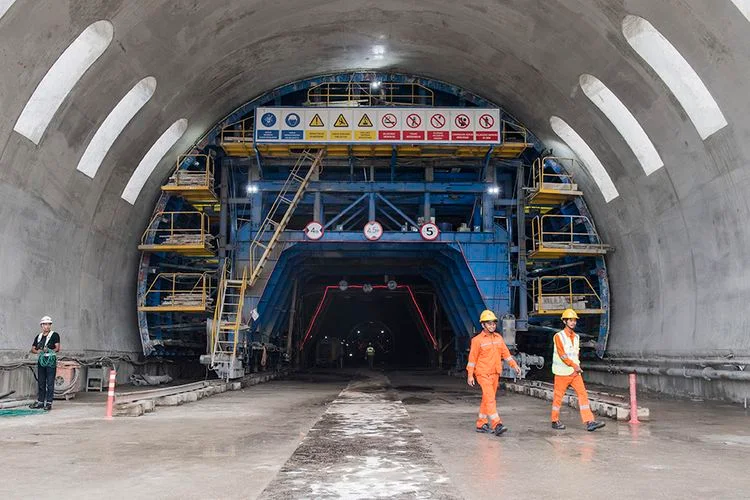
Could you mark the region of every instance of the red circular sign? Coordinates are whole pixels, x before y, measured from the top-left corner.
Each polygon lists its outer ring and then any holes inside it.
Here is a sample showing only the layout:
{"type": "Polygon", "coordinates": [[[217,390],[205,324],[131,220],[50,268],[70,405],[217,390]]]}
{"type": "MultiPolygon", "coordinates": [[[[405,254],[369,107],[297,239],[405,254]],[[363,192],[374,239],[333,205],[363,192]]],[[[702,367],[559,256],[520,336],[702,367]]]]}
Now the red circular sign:
{"type": "Polygon", "coordinates": [[[444,127],[446,123],[446,120],[444,115],[437,113],[439,114],[433,114],[430,119],[430,123],[434,128],[439,129],[444,127]]]}
{"type": "Polygon", "coordinates": [[[457,115],[454,120],[456,126],[461,129],[465,129],[469,127],[470,123],[470,119],[467,115],[462,113],[462,114],[457,115]]]}
{"type": "Polygon", "coordinates": [[[423,239],[429,241],[433,241],[437,239],[440,235],[440,231],[436,224],[430,222],[425,224],[420,227],[420,234],[423,239]]]}
{"type": "Polygon", "coordinates": [[[383,126],[390,129],[391,128],[395,127],[397,124],[397,119],[395,115],[391,113],[387,113],[381,117],[381,122],[383,126]]]}
{"type": "Polygon", "coordinates": [[[479,118],[478,122],[481,128],[485,129],[489,129],[493,127],[495,123],[495,120],[493,116],[489,114],[484,114],[479,117],[479,118]]]}
{"type": "Polygon", "coordinates": [[[413,113],[409,115],[408,115],[406,119],[406,123],[409,128],[418,128],[421,124],[421,117],[417,114],[413,113]]]}
{"type": "Polygon", "coordinates": [[[377,241],[382,237],[383,233],[383,227],[379,222],[375,221],[370,221],[363,227],[363,232],[366,238],[371,241],[377,241]]]}
{"type": "Polygon", "coordinates": [[[320,222],[314,221],[310,221],[303,230],[307,238],[311,240],[318,240],[322,238],[324,234],[324,226],[320,222]]]}

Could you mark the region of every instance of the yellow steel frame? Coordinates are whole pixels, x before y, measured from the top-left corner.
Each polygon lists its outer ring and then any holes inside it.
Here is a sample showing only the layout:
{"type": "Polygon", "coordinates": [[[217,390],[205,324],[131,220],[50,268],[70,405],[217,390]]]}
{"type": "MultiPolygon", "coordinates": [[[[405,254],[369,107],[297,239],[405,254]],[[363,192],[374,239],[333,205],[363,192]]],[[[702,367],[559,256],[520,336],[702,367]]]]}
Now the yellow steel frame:
{"type": "Polygon", "coordinates": [[[208,310],[208,299],[211,289],[211,275],[207,273],[159,273],[149,287],[144,296],[142,302],[138,306],[138,311],[163,312],[171,312],[175,311],[186,312],[204,312],[208,310]],[[164,295],[175,298],[200,295],[200,304],[194,305],[161,304],[154,306],[147,306],[148,298],[156,294],[164,295]]]}
{"type": "Polygon", "coordinates": [[[530,258],[549,258],[554,259],[569,255],[604,255],[610,247],[602,243],[597,233],[593,233],[596,243],[582,243],[575,240],[579,237],[590,238],[591,232],[576,232],[573,227],[582,223],[593,231],[593,226],[586,216],[576,215],[547,214],[534,217],[531,224],[532,232],[532,248],[529,254],[530,258]],[[545,224],[555,219],[563,221],[562,227],[569,227],[569,230],[561,231],[553,231],[545,228],[545,224]]]}
{"type": "Polygon", "coordinates": [[[601,314],[605,311],[601,306],[601,299],[592,286],[587,277],[583,276],[544,276],[533,279],[532,284],[532,295],[534,299],[534,315],[558,315],[567,308],[573,308],[578,314],[601,314]],[[564,299],[559,308],[545,308],[545,297],[552,297],[564,299]],[[599,307],[575,308],[574,304],[584,301],[593,303],[599,307]],[[573,292],[573,284],[583,284],[584,292],[573,292]]]}
{"type": "MultiPolygon", "coordinates": [[[[349,156],[391,158],[394,147],[390,144],[362,144],[352,143],[330,144],[294,143],[268,143],[254,144],[253,116],[224,127],[221,132],[220,143],[229,156],[250,156],[255,154],[256,146],[259,153],[271,157],[287,157],[296,156],[306,151],[325,150],[328,157],[345,158],[349,156]]],[[[529,146],[527,129],[503,120],[501,131],[502,142],[491,149],[487,146],[463,146],[447,144],[395,144],[397,157],[408,158],[484,158],[489,151],[492,157],[501,158],[516,158],[529,146]]]]}
{"type": "Polygon", "coordinates": [[[144,251],[173,252],[193,256],[214,256],[214,251],[208,240],[209,218],[206,214],[196,211],[163,211],[155,214],[144,232],[138,249],[144,251]],[[199,222],[198,227],[175,227],[177,217],[195,217],[199,222]],[[197,239],[188,243],[170,242],[165,243],[157,242],[158,238],[167,241],[173,238],[186,235],[198,235],[197,239]],[[166,220],[170,226],[162,229],[158,226],[166,220]],[[154,238],[154,243],[145,243],[151,234],[154,238]]]}
{"type": "Polygon", "coordinates": [[[306,106],[371,106],[382,105],[405,106],[434,106],[434,92],[427,87],[418,83],[381,82],[375,89],[370,82],[325,82],[314,86],[308,90],[306,106]]]}
{"type": "Polygon", "coordinates": [[[179,155],[174,173],[169,180],[161,189],[171,194],[176,194],[181,196],[190,202],[207,203],[213,204],[218,203],[218,198],[215,191],[215,168],[212,156],[204,154],[191,154],[189,155],[179,155]],[[200,165],[201,161],[206,166],[196,169],[191,165],[184,169],[180,168],[183,162],[191,158],[196,160],[200,165]],[[203,181],[199,184],[195,184],[184,182],[188,175],[192,178],[200,176],[203,181]]]}
{"type": "Polygon", "coordinates": [[[543,158],[537,158],[532,166],[533,178],[533,185],[528,197],[530,203],[543,205],[558,204],[583,194],[577,187],[573,180],[572,176],[568,174],[558,174],[554,172],[545,172],[544,165],[547,160],[553,160],[564,165],[571,162],[571,167],[574,159],[548,156],[543,158]]]}
{"type": "Polygon", "coordinates": [[[226,261],[220,275],[218,301],[214,313],[214,317],[211,332],[211,367],[215,368],[218,364],[229,363],[228,374],[233,370],[236,360],[240,329],[242,328],[241,315],[244,304],[244,299],[248,284],[248,271],[245,267],[239,284],[239,299],[234,321],[230,322],[222,322],[222,314],[226,299],[227,290],[238,286],[230,277],[226,261]],[[232,334],[232,351],[220,349],[222,344],[229,342],[222,340],[222,335],[227,335],[232,334]]]}

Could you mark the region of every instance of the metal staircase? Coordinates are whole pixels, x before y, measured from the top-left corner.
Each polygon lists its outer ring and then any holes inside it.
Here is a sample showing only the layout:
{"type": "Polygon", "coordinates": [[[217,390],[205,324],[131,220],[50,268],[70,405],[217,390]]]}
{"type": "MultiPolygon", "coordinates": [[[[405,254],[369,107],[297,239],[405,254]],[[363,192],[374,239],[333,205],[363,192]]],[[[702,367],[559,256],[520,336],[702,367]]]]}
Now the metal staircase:
{"type": "Polygon", "coordinates": [[[238,358],[238,346],[241,330],[248,326],[242,324],[242,312],[248,289],[259,283],[265,283],[268,277],[263,274],[264,265],[274,260],[274,253],[282,233],[286,228],[296,208],[303,196],[312,176],[319,170],[325,151],[321,149],[315,156],[306,151],[299,157],[250,245],[249,266],[243,268],[241,279],[233,278],[225,262],[219,283],[214,318],[211,328],[211,341],[210,366],[222,378],[229,379],[244,376],[242,360],[238,358]],[[305,165],[308,161],[312,162],[308,170],[304,172],[305,165]]]}
{"type": "Polygon", "coordinates": [[[252,287],[258,280],[281,235],[285,229],[305,191],[313,174],[319,170],[325,151],[321,149],[317,154],[313,155],[306,151],[300,155],[263,222],[257,232],[250,246],[250,263],[251,271],[248,286],[252,287]],[[304,175],[300,175],[307,161],[312,161],[311,166],[304,175]],[[271,230],[273,230],[270,238],[266,239],[271,230]],[[283,210],[283,215],[278,216],[283,210]]]}

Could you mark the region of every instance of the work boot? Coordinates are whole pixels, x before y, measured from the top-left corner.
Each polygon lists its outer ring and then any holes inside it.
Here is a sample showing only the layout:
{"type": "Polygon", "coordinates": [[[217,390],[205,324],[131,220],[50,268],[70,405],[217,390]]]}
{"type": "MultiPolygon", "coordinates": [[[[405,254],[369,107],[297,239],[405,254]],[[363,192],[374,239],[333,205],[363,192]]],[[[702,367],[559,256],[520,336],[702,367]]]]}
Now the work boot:
{"type": "Polygon", "coordinates": [[[554,421],[551,423],[551,427],[556,430],[565,430],[566,428],[566,426],[562,423],[559,421],[554,421]]]}
{"type": "Polygon", "coordinates": [[[43,408],[44,404],[40,402],[37,401],[29,405],[29,408],[34,409],[36,409],[43,408]]]}
{"type": "Polygon", "coordinates": [[[487,423],[485,423],[480,427],[476,427],[476,432],[481,433],[488,433],[492,431],[487,423]]]}
{"type": "Polygon", "coordinates": [[[495,426],[495,427],[493,431],[495,435],[495,436],[499,436],[508,431],[508,428],[506,427],[501,423],[500,423],[495,426]]]}
{"type": "Polygon", "coordinates": [[[595,421],[590,421],[586,423],[586,430],[590,432],[592,432],[596,430],[605,426],[606,424],[603,422],[596,421],[594,420],[595,421]]]}
{"type": "Polygon", "coordinates": [[[52,407],[52,404],[50,403],[45,403],[43,407],[44,411],[51,411],[52,407]]]}

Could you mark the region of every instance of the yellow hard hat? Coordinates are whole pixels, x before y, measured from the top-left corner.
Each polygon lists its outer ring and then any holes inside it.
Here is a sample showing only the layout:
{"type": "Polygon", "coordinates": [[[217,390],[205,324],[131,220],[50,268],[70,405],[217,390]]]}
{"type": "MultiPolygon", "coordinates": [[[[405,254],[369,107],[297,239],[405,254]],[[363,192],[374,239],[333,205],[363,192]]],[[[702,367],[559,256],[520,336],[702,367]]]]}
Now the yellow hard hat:
{"type": "Polygon", "coordinates": [[[480,323],[481,323],[489,321],[497,321],[497,318],[493,312],[489,310],[485,310],[481,313],[480,318],[480,323]]]}
{"type": "Polygon", "coordinates": [[[569,308],[563,311],[561,318],[562,320],[571,319],[579,319],[579,317],[575,311],[575,310],[569,308]]]}

